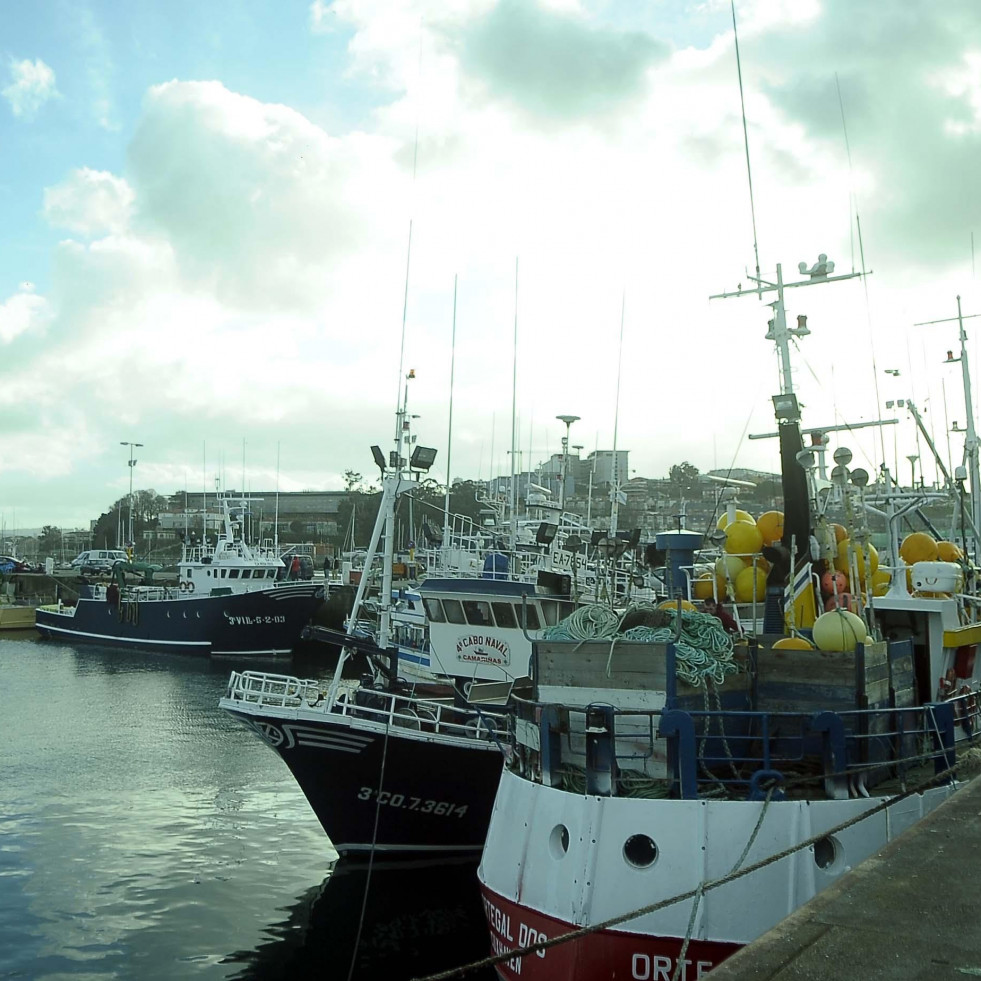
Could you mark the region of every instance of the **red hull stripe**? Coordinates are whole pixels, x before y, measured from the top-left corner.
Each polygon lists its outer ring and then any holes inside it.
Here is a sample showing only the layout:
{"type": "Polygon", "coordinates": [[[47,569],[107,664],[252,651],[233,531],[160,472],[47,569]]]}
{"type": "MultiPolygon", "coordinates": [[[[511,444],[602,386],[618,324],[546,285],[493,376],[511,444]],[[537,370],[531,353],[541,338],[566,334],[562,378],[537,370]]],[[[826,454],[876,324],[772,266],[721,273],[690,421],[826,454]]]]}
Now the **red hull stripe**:
{"type": "MultiPolygon", "coordinates": [[[[497,973],[507,981],[611,981],[672,981],[683,939],[606,930],[520,958],[513,958],[496,965],[497,973]]],[[[484,907],[490,930],[492,953],[500,954],[573,931],[574,926],[524,907],[503,898],[481,885],[484,907]]],[[[679,976],[680,981],[695,981],[742,946],[732,943],[692,940],[688,946],[679,976]]]]}

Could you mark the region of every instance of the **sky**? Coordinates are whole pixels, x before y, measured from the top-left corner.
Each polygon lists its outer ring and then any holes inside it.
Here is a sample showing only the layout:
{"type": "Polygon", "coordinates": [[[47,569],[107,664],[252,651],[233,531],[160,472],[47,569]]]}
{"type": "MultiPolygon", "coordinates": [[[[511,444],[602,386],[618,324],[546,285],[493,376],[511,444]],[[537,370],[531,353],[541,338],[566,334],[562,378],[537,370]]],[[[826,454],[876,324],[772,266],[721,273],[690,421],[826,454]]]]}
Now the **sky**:
{"type": "MultiPolygon", "coordinates": [[[[0,519],[6,527],[84,527],[129,489],[129,442],[136,442],[135,489],[341,489],[345,470],[375,475],[369,445],[391,446],[396,403],[405,398],[419,442],[440,449],[432,476],[482,478],[511,472],[512,427],[522,470],[559,451],[564,428],[555,416],[573,413],[572,446],[629,449],[631,476],[664,477],[673,464],[778,470],[775,441],[747,437],[775,430],[770,397],[779,390],[776,353],[765,337],[771,309],[757,297],[709,299],[750,284],[756,241],[763,278],[799,279],[798,264],[828,254],[839,273],[868,270],[868,277],[787,293],[788,316],[806,313],[811,332],[793,356],[805,427],[897,418],[897,425],[834,434],[831,446],[849,445],[856,465],[897,469],[933,480],[936,470],[908,415],[885,401],[913,397],[943,458],[960,463],[966,412],[960,365],[942,363],[958,342],[957,323],[922,324],[981,311],[973,247],[981,248],[981,18],[974,0],[736,0],[753,210],[751,205],[730,0],[387,0],[95,2],[41,0],[10,9],[0,44],[0,519]]],[[[969,358],[977,365],[976,320],[966,319],[969,358]]]]}

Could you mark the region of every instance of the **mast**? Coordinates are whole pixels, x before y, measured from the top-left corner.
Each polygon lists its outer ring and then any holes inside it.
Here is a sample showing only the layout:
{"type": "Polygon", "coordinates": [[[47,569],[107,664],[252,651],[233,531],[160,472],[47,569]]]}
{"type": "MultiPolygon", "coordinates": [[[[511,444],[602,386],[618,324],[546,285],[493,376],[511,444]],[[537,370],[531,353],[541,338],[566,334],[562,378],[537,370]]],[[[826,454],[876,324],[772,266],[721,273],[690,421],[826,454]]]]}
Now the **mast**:
{"type": "Polygon", "coordinates": [[[517,414],[516,409],[517,387],[517,355],[518,333],[518,260],[516,256],[515,265],[514,331],[513,342],[512,414],[511,454],[510,505],[510,549],[512,557],[517,553],[517,481],[516,470],[517,448],[517,414]]]}
{"type": "Polygon", "coordinates": [[[625,290],[622,296],[619,342],[617,384],[616,389],[613,443],[611,504],[611,513],[609,533],[610,538],[614,537],[618,529],[618,521],[620,486],[619,466],[617,445],[618,435],[618,423],[622,366],[622,355],[625,312],[625,290]]]}
{"type": "MultiPolygon", "coordinates": [[[[960,295],[957,295],[957,320],[959,331],[960,357],[954,357],[950,350],[945,363],[950,364],[960,362],[965,401],[966,423],[963,464],[955,474],[955,479],[962,481],[966,476],[970,481],[971,504],[971,522],[975,531],[975,554],[979,551],[978,531],[981,527],[981,464],[979,464],[979,444],[975,422],[973,397],[967,347],[967,335],[963,320],[981,315],[977,314],[963,315],[960,295]]],[[[915,326],[922,326],[950,322],[954,317],[919,323],[915,326]]]]}
{"type": "Polygon", "coordinates": [[[451,340],[450,393],[447,445],[447,478],[445,487],[442,550],[444,555],[450,543],[449,535],[450,511],[451,458],[455,361],[455,344],[457,300],[457,286],[458,276],[454,275],[453,314],[451,340]]]}
{"type": "Polygon", "coordinates": [[[789,341],[810,335],[806,315],[797,315],[797,327],[788,327],[784,298],[786,289],[818,285],[860,277],[866,274],[857,272],[833,276],[834,264],[823,252],[811,267],[801,261],[798,270],[809,278],[788,283],[783,280],[782,264],[777,264],[775,282],[751,275],[747,277],[757,286],[713,295],[709,299],[776,293],[776,299],[768,304],[774,312],[765,338],[774,342],[777,354],[779,385],[779,394],[772,397],[777,422],[780,445],[782,483],[784,494],[784,543],[788,548],[794,543],[798,556],[807,555],[811,530],[809,493],[807,475],[797,459],[803,451],[799,405],[794,391],[789,341]]]}

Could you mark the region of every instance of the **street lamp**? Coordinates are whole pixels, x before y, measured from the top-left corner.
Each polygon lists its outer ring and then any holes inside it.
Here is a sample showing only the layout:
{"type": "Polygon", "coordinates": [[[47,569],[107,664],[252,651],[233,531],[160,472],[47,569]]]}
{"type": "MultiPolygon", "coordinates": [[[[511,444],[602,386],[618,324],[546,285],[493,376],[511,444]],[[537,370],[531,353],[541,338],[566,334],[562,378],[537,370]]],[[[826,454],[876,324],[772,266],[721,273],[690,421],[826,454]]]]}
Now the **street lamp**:
{"type": "Polygon", "coordinates": [[[916,486],[915,481],[915,466],[918,459],[919,458],[917,454],[909,454],[907,457],[911,465],[911,489],[914,490],[916,486]]]}
{"type": "Polygon", "coordinates": [[[129,470],[129,514],[127,544],[132,545],[134,532],[133,525],[133,471],[137,462],[134,455],[135,448],[142,447],[144,444],[126,441],[121,441],[120,445],[128,446],[130,449],[130,457],[128,462],[129,470]]]}
{"type": "Polygon", "coordinates": [[[562,459],[561,476],[559,500],[559,508],[562,509],[564,505],[565,489],[567,473],[568,455],[570,431],[572,423],[579,420],[581,416],[564,414],[556,416],[556,419],[564,423],[566,427],[566,431],[562,441],[562,459]]]}

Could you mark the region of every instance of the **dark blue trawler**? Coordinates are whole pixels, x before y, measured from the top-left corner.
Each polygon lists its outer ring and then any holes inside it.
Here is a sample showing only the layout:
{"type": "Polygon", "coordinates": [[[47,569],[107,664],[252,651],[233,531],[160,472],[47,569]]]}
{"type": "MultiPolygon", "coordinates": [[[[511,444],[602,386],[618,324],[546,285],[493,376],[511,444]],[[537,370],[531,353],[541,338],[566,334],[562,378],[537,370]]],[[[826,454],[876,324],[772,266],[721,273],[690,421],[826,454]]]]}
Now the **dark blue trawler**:
{"type": "Polygon", "coordinates": [[[36,628],[43,638],[201,655],[272,656],[289,654],[323,597],[323,588],[312,581],[279,581],[285,567],[275,550],[249,546],[242,536],[245,501],[233,508],[228,498],[222,499],[224,526],[214,545],[185,545],[175,585],[153,585],[151,568],[118,562],[113,570],[113,583],[84,586],[74,606],[64,602],[39,607],[36,612],[36,628]],[[144,585],[126,585],[125,572],[142,571],[146,577],[144,585]]]}

